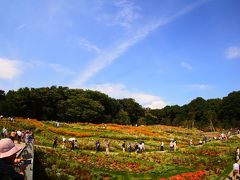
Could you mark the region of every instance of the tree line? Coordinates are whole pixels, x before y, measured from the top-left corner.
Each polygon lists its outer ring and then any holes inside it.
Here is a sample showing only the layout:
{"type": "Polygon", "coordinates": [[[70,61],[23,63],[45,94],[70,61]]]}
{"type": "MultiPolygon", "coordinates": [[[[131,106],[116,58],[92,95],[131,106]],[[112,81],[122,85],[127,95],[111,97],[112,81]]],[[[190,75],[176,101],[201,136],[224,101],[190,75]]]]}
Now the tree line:
{"type": "Polygon", "coordinates": [[[181,106],[175,105],[167,106],[162,109],[154,109],[144,108],[133,99],[132,98],[116,99],[112,98],[105,94],[97,91],[78,89],[71,89],[67,87],[58,86],[51,86],[53,87],[33,88],[21,88],[15,91],[11,90],[6,93],[2,90],[0,90],[0,114],[6,117],[11,116],[29,118],[35,118],[39,120],[49,120],[69,122],[110,123],[140,125],[147,125],[160,124],[187,127],[188,128],[197,128],[211,130],[218,128],[240,127],[240,91],[235,91],[222,98],[204,100],[201,96],[193,100],[188,104],[181,106]]]}

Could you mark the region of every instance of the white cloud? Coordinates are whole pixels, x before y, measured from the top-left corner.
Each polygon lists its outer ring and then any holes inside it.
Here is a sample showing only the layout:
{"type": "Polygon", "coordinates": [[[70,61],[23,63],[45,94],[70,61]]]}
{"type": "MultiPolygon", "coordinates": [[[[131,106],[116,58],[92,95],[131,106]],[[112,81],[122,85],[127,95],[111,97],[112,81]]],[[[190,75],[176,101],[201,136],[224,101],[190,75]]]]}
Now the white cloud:
{"type": "Polygon", "coordinates": [[[104,23],[111,26],[118,25],[126,29],[131,28],[132,25],[140,16],[138,12],[140,9],[139,7],[135,5],[132,1],[126,0],[120,0],[116,1],[106,1],[99,4],[98,9],[100,11],[98,16],[96,18],[97,21],[101,23],[104,23]],[[105,9],[109,9],[113,10],[112,13],[109,10],[107,14],[105,9]]]}
{"type": "Polygon", "coordinates": [[[193,69],[191,65],[185,62],[181,62],[181,67],[186,68],[184,69],[192,70],[193,69]]]}
{"type": "Polygon", "coordinates": [[[226,50],[225,55],[227,59],[233,59],[240,58],[240,47],[236,46],[231,46],[233,47],[230,47],[226,50]]]}
{"type": "Polygon", "coordinates": [[[22,72],[21,68],[20,64],[21,65],[20,61],[16,60],[8,59],[4,58],[0,58],[0,79],[9,80],[11,80],[18,77],[22,72]]]}
{"type": "Polygon", "coordinates": [[[137,19],[138,19],[140,15],[139,16],[138,12],[137,12],[140,8],[135,5],[134,4],[134,3],[127,0],[123,0],[119,1],[115,1],[115,6],[119,8],[119,10],[113,20],[113,24],[118,24],[123,27],[128,28],[130,28],[132,23],[137,19]]]}
{"type": "Polygon", "coordinates": [[[85,48],[90,52],[95,51],[93,52],[100,53],[101,50],[94,44],[91,43],[87,40],[83,38],[79,39],[79,42],[78,42],[81,47],[85,48]]]}
{"type": "Polygon", "coordinates": [[[149,94],[142,92],[132,92],[126,88],[127,87],[122,84],[99,84],[101,85],[96,85],[91,87],[85,88],[99,91],[104,93],[110,96],[111,97],[119,99],[128,98],[132,98],[136,100],[136,102],[140,103],[143,107],[148,107],[154,109],[160,109],[166,106],[168,103],[161,98],[161,97],[149,94]]]}
{"type": "Polygon", "coordinates": [[[90,78],[109,65],[113,62],[130,48],[139,42],[143,39],[153,31],[162,26],[163,26],[177,18],[185,14],[198,6],[205,1],[202,1],[188,6],[173,15],[168,17],[146,25],[134,33],[131,37],[120,43],[115,47],[107,51],[102,51],[93,61],[80,75],[70,86],[78,87],[82,85],[90,79],[90,78]]]}
{"type": "Polygon", "coordinates": [[[192,84],[187,86],[191,89],[200,90],[208,90],[214,88],[212,86],[205,84],[192,84]]]}

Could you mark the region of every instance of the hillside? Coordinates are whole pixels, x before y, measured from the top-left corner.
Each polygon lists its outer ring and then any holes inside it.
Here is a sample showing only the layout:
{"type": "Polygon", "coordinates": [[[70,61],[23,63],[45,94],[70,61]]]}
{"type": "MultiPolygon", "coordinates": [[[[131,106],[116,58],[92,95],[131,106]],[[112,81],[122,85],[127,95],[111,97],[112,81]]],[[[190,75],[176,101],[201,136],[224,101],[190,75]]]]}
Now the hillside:
{"type": "Polygon", "coordinates": [[[238,140],[237,136],[227,140],[212,140],[203,145],[198,145],[198,142],[205,136],[212,137],[217,135],[221,132],[208,133],[195,129],[187,129],[178,127],[158,125],[150,126],[127,126],[112,124],[71,123],[73,124],[62,123],[57,129],[55,122],[45,121],[39,121],[32,119],[17,119],[13,123],[3,119],[0,123],[0,129],[4,126],[10,131],[16,129],[32,129],[35,136],[35,153],[34,176],[39,178],[47,177],[53,179],[59,178],[64,179],[82,179],[121,178],[141,178],[145,179],[160,178],[166,178],[179,176],[183,177],[190,176],[194,179],[201,177],[215,178],[218,177],[226,177],[231,170],[232,164],[234,160],[234,152],[238,144],[238,140]],[[130,142],[133,149],[135,143],[144,141],[145,149],[142,153],[128,152],[122,152],[122,145],[125,140],[127,145],[130,142]],[[79,149],[70,150],[71,144],[67,144],[66,150],[61,148],[63,135],[67,139],[76,137],[79,149]],[[169,151],[169,144],[171,140],[176,140],[178,149],[172,152],[169,151]],[[105,147],[105,141],[110,139],[110,154],[106,156],[105,147]],[[96,153],[95,143],[98,139],[101,145],[100,152],[96,153]],[[58,137],[58,145],[56,149],[52,148],[54,137],[58,137]],[[160,144],[162,140],[164,143],[164,151],[160,151],[160,144]],[[191,138],[193,141],[193,146],[189,148],[189,142],[191,138]]]}

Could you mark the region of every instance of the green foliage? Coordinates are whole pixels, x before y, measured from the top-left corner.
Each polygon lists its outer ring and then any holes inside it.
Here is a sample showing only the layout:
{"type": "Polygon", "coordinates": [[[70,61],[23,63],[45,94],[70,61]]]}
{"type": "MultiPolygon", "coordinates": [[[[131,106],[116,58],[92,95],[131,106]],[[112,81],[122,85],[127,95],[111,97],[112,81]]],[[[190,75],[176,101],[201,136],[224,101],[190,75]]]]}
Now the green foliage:
{"type": "Polygon", "coordinates": [[[53,87],[33,88],[21,88],[16,91],[11,90],[6,93],[2,90],[0,90],[0,115],[4,115],[5,117],[12,116],[30,118],[35,118],[41,120],[49,120],[71,122],[81,122],[104,123],[133,124],[131,125],[139,124],[146,125],[157,124],[161,124],[177,126],[181,126],[189,128],[201,128],[201,129],[214,131],[218,128],[240,127],[240,91],[232,92],[222,99],[212,99],[206,100],[200,97],[193,100],[188,104],[181,106],[175,105],[171,106],[167,106],[162,109],[145,109],[131,98],[119,99],[114,99],[100,92],[96,91],[77,89],[70,89],[66,87],[61,87],[51,86],[53,87]]]}

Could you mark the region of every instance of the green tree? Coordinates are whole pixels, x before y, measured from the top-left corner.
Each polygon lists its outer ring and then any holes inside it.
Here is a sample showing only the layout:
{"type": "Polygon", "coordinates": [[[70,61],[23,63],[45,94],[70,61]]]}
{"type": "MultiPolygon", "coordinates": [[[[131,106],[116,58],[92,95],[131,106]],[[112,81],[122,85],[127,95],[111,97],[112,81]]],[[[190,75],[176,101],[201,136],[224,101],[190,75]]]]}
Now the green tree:
{"type": "Polygon", "coordinates": [[[62,109],[61,113],[57,114],[61,117],[66,121],[77,122],[77,121],[82,122],[88,122],[97,123],[99,118],[100,118],[103,111],[104,111],[104,107],[98,102],[91,99],[89,99],[80,94],[79,94],[76,96],[69,97],[66,101],[60,101],[62,102],[58,105],[61,106],[58,108],[62,109]]]}
{"type": "Polygon", "coordinates": [[[120,103],[121,109],[122,109],[127,112],[129,117],[130,117],[130,120],[132,125],[137,123],[139,118],[144,116],[144,110],[141,105],[140,106],[137,102],[136,103],[134,99],[130,98],[127,98],[119,100],[119,105],[120,103]]]}
{"type": "Polygon", "coordinates": [[[232,127],[240,127],[240,91],[235,91],[231,93],[227,95],[229,96],[223,98],[222,103],[220,115],[223,126],[227,128],[232,127]]]}
{"type": "Polygon", "coordinates": [[[191,123],[191,128],[198,127],[202,128],[205,124],[206,120],[203,118],[205,118],[203,114],[207,107],[207,103],[206,102],[203,98],[199,97],[190,102],[187,106],[187,111],[188,119],[191,123]]]}
{"type": "Polygon", "coordinates": [[[120,109],[116,116],[117,117],[113,120],[113,124],[114,123],[125,125],[130,125],[131,123],[130,119],[127,112],[122,109],[120,109]]]}

